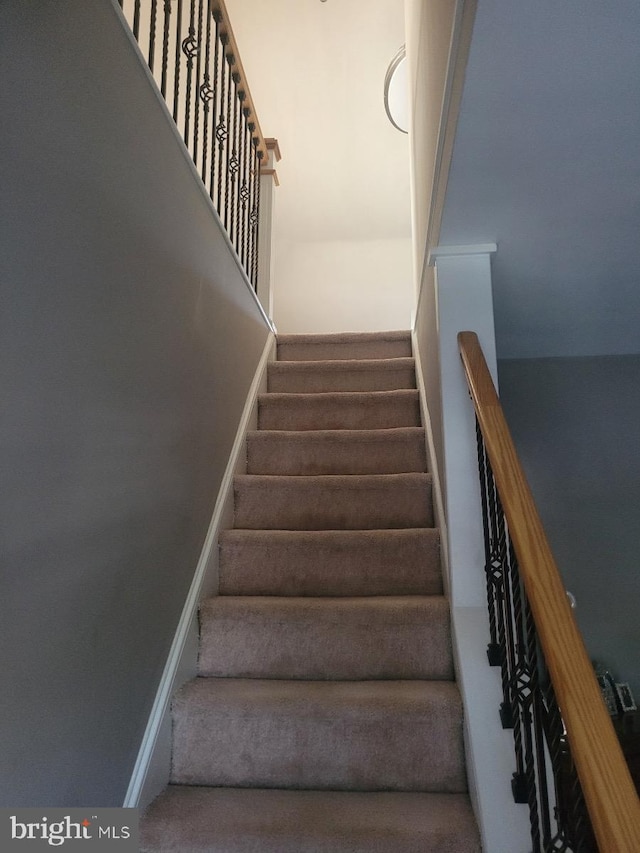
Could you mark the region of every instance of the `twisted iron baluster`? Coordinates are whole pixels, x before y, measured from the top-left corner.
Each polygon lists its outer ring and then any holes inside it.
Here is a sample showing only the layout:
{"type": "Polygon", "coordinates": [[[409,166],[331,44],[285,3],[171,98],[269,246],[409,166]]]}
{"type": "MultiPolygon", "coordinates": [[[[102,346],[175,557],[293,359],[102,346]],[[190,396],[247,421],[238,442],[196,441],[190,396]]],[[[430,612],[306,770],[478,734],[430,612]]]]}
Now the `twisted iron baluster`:
{"type": "Polygon", "coordinates": [[[135,0],[134,11],[133,32],[134,36],[138,42],[139,39],[140,23],[140,18],[141,0],[135,0]]]}
{"type": "MultiPolygon", "coordinates": [[[[256,187],[256,205],[254,213],[255,217],[254,233],[253,238],[254,248],[252,268],[251,279],[255,291],[257,292],[258,286],[259,262],[259,235],[260,213],[261,179],[261,170],[263,154],[262,150],[257,150],[257,164],[256,187]]],[[[256,149],[259,141],[256,138],[256,149]]]]}
{"type": "Polygon", "coordinates": [[[185,110],[185,120],[184,141],[189,149],[189,136],[191,105],[192,87],[193,60],[199,51],[199,46],[195,36],[195,0],[191,0],[190,5],[190,21],[188,34],[182,43],[182,50],[187,58],[187,80],[185,110]]]}
{"type": "Polygon", "coordinates": [[[210,176],[209,195],[213,202],[214,199],[214,189],[216,169],[216,155],[217,151],[216,138],[217,121],[218,109],[217,105],[220,97],[219,61],[220,31],[219,33],[221,15],[219,9],[214,9],[213,16],[215,23],[215,30],[214,41],[215,45],[214,52],[213,85],[212,112],[212,134],[211,157],[210,176]]]}
{"type": "Polygon", "coordinates": [[[200,89],[200,97],[203,102],[204,108],[203,131],[203,152],[201,178],[206,187],[208,148],[209,118],[210,103],[214,95],[214,91],[210,82],[210,59],[211,37],[211,0],[207,0],[207,11],[206,15],[207,21],[205,43],[205,56],[204,79],[200,89]]]}
{"type": "Polygon", "coordinates": [[[157,19],[157,0],[152,0],[151,7],[151,13],[149,37],[149,43],[148,64],[151,71],[153,74],[155,55],[155,38],[157,19]]]}
{"type": "Polygon", "coordinates": [[[249,169],[248,158],[249,151],[247,146],[248,126],[248,121],[250,113],[250,108],[244,107],[242,111],[242,183],[240,191],[241,213],[240,250],[241,262],[246,271],[248,267],[247,260],[248,209],[249,194],[248,181],[248,173],[249,169]]]}
{"type": "Polygon", "coordinates": [[[230,81],[227,77],[226,72],[227,68],[226,51],[226,46],[228,43],[228,36],[223,31],[220,35],[220,42],[222,46],[221,69],[220,113],[216,131],[216,137],[219,144],[217,202],[217,211],[221,218],[223,214],[222,207],[223,176],[224,158],[224,151],[226,140],[228,135],[225,120],[225,102],[230,81]]]}
{"type": "Polygon", "coordinates": [[[163,39],[162,60],[161,83],[161,93],[166,100],[167,77],[168,67],[169,39],[171,7],[171,0],[164,0],[164,4],[163,11],[164,15],[163,20],[163,39]]]}
{"type": "Polygon", "coordinates": [[[174,84],[173,117],[177,126],[178,122],[179,91],[181,64],[181,39],[182,27],[183,5],[183,0],[178,0],[177,4],[176,21],[175,61],[174,84]]]}
{"type": "Polygon", "coordinates": [[[235,56],[231,53],[226,55],[229,68],[227,95],[227,113],[228,133],[226,143],[226,163],[225,186],[224,217],[224,226],[228,233],[229,217],[230,212],[229,204],[231,177],[231,167],[232,148],[231,135],[233,131],[232,126],[233,122],[232,109],[233,104],[232,95],[234,73],[232,69],[235,62],[235,56]]]}
{"type": "Polygon", "coordinates": [[[237,201],[236,194],[238,178],[238,173],[240,165],[238,157],[238,117],[241,110],[241,105],[244,98],[244,91],[241,98],[238,86],[240,80],[240,76],[236,71],[232,76],[234,87],[233,112],[231,154],[229,164],[231,189],[230,196],[230,220],[228,233],[233,245],[237,251],[236,228],[237,217],[236,210],[237,201]]]}
{"type": "Polygon", "coordinates": [[[200,87],[202,56],[202,52],[201,48],[202,44],[203,24],[203,0],[199,0],[198,8],[197,29],[197,36],[198,50],[196,56],[196,63],[195,76],[196,84],[194,96],[194,126],[193,149],[193,159],[197,169],[198,161],[198,147],[200,116],[200,87]]]}

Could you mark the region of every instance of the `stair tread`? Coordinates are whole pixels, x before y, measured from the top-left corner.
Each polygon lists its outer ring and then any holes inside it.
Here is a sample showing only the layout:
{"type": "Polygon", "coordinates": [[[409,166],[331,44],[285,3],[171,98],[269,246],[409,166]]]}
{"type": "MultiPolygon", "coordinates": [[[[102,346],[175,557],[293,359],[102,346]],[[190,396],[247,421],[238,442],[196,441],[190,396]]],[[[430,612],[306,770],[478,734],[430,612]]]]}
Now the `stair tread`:
{"type": "Polygon", "coordinates": [[[197,853],[346,853],[480,853],[481,847],[470,801],[466,794],[308,791],[174,786],[169,787],[151,806],[141,818],[141,849],[144,853],[177,851],[197,853]]]}
{"type": "Polygon", "coordinates": [[[290,361],[282,360],[271,362],[268,367],[269,371],[278,373],[293,372],[309,373],[319,371],[333,372],[348,371],[361,371],[394,370],[405,368],[413,368],[415,364],[414,357],[399,357],[367,359],[325,359],[305,361],[294,360],[290,361]]]}
{"type": "Polygon", "coordinates": [[[307,595],[347,595],[442,594],[442,580],[440,565],[439,531],[435,528],[408,528],[383,530],[228,530],[220,534],[220,594],[307,595]]]}
{"type": "Polygon", "coordinates": [[[392,429],[345,430],[258,430],[247,432],[247,474],[286,474],[297,475],[426,472],[426,448],[423,427],[403,427],[392,429]]]}
{"type": "Polygon", "coordinates": [[[291,361],[278,361],[268,364],[267,379],[268,392],[304,393],[375,391],[405,389],[415,389],[415,362],[413,356],[377,359],[339,359],[291,361]]]}
{"type": "Polygon", "coordinates": [[[431,527],[434,523],[431,490],[432,479],[429,473],[413,473],[395,474],[331,475],[311,475],[302,477],[293,475],[237,475],[234,482],[235,498],[235,527],[250,529],[363,529],[431,527]]]}
{"type": "Polygon", "coordinates": [[[343,790],[397,790],[466,792],[461,699],[456,683],[445,681],[306,681],[263,679],[196,678],[183,686],[173,700],[173,728],[174,738],[172,782],[191,784],[343,790]]]}
{"type": "Polygon", "coordinates": [[[396,389],[388,391],[360,391],[310,392],[300,391],[293,393],[273,391],[258,396],[259,428],[304,430],[329,429],[390,428],[420,425],[419,392],[415,389],[396,389]]]}
{"type": "Polygon", "coordinates": [[[448,603],[444,596],[314,597],[215,596],[204,601],[200,609],[200,642],[199,675],[292,679],[395,679],[433,679],[450,680],[454,678],[448,603]]]}

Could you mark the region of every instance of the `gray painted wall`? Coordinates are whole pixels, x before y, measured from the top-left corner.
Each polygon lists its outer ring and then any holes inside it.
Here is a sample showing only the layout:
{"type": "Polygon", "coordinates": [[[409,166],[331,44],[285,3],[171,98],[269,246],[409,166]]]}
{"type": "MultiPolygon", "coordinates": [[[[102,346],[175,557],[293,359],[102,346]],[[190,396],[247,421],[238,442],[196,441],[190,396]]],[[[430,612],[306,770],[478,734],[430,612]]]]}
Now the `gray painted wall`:
{"type": "Polygon", "coordinates": [[[119,21],[115,5],[98,0],[5,0],[0,4],[3,104],[1,174],[0,463],[2,471],[0,561],[0,806],[117,806],[122,802],[165,659],[199,555],[245,398],[267,336],[266,324],[217,227],[214,213],[119,21]]]}
{"type": "Polygon", "coordinates": [[[501,400],[554,553],[567,588],[576,595],[578,605],[576,615],[591,657],[607,663],[618,680],[629,681],[636,697],[640,701],[640,451],[640,356],[617,356],[605,358],[556,358],[501,361],[499,365],[501,400]]]}
{"type": "Polygon", "coordinates": [[[639,171],[640,129],[640,6],[637,0],[577,0],[521,2],[510,0],[482,0],[478,5],[440,237],[441,245],[498,242],[498,251],[493,260],[494,301],[498,355],[502,358],[631,354],[640,352],[640,239],[639,171]]]}

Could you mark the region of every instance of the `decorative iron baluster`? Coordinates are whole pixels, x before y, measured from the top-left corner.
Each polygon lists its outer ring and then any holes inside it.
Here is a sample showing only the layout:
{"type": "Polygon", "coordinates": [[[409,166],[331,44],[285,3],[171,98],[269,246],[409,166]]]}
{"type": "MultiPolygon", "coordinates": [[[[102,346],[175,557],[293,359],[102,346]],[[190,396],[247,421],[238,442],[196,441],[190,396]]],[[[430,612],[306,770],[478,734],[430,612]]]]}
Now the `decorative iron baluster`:
{"type": "Polygon", "coordinates": [[[248,218],[248,203],[249,199],[248,176],[249,167],[248,164],[248,119],[251,111],[245,106],[242,110],[242,149],[241,153],[242,171],[242,181],[240,191],[240,197],[241,209],[240,216],[241,220],[240,239],[240,256],[242,265],[246,270],[247,250],[248,218]]]}
{"type": "Polygon", "coordinates": [[[253,286],[257,287],[260,186],[259,179],[264,143],[254,116],[247,85],[235,56],[235,44],[224,8],[215,0],[149,0],[142,9],[142,0],[117,0],[128,20],[133,19],[133,32],[140,43],[139,30],[144,30],[141,46],[153,74],[155,64],[159,66],[155,80],[167,104],[171,104],[173,117],[240,262],[253,286]],[[149,43],[145,42],[149,27],[149,43]]]}
{"type": "Polygon", "coordinates": [[[228,76],[227,101],[226,110],[228,126],[228,133],[226,143],[226,163],[225,186],[224,213],[224,226],[229,234],[229,202],[231,178],[231,153],[232,149],[231,140],[233,119],[232,112],[232,108],[235,102],[232,98],[233,84],[233,67],[235,60],[234,54],[230,52],[226,54],[227,63],[229,67],[228,76]]]}
{"type": "Polygon", "coordinates": [[[491,474],[480,428],[476,418],[476,437],[479,468],[481,499],[485,552],[486,589],[490,632],[490,642],[487,649],[487,654],[490,665],[495,666],[501,665],[503,651],[498,643],[497,622],[497,609],[498,593],[497,586],[501,581],[502,573],[498,564],[497,573],[494,568],[493,552],[494,542],[492,527],[492,521],[489,517],[489,481],[491,474]]]}
{"type": "Polygon", "coordinates": [[[489,663],[500,659],[504,702],[500,708],[503,725],[509,721],[513,727],[516,770],[512,784],[515,801],[528,803],[533,853],[598,853],[581,788],[570,753],[561,716],[552,687],[548,679],[529,602],[520,577],[517,557],[511,542],[501,503],[480,429],[476,421],[480,486],[485,546],[487,589],[490,623],[489,663]],[[550,792],[548,780],[549,766],[555,789],[550,792]],[[540,682],[545,672],[545,688],[540,682]]]}
{"type": "Polygon", "coordinates": [[[173,107],[173,120],[178,124],[179,95],[181,60],[181,40],[182,28],[183,0],[178,0],[177,4],[176,19],[175,59],[174,86],[173,107]]]}
{"type": "Polygon", "coordinates": [[[224,151],[226,142],[228,135],[226,124],[225,103],[228,99],[227,92],[230,87],[230,75],[226,75],[227,66],[226,51],[226,47],[228,43],[228,38],[227,34],[223,32],[220,36],[220,42],[222,46],[221,67],[220,110],[218,123],[216,129],[216,137],[218,141],[218,149],[219,153],[218,164],[218,179],[216,208],[220,217],[223,215],[222,206],[223,175],[224,161],[224,151]]]}
{"type": "Polygon", "coordinates": [[[257,214],[258,196],[257,184],[259,180],[258,173],[259,162],[258,157],[257,141],[253,133],[256,127],[254,122],[249,122],[250,143],[249,144],[249,161],[250,165],[249,174],[249,224],[248,247],[248,254],[246,270],[250,281],[255,286],[253,269],[256,246],[255,231],[258,218],[257,214]]]}
{"type": "Polygon", "coordinates": [[[190,21],[188,34],[182,43],[182,50],[187,58],[187,80],[185,110],[185,121],[184,140],[188,149],[189,147],[189,135],[191,106],[192,86],[193,60],[199,51],[199,45],[195,36],[195,0],[191,0],[190,5],[190,21]]]}
{"type": "Polygon", "coordinates": [[[157,4],[158,0],[152,0],[151,5],[151,14],[149,36],[149,43],[148,64],[151,71],[153,74],[155,55],[155,42],[157,18],[157,4]]]}
{"type": "Polygon", "coordinates": [[[261,164],[263,156],[263,152],[257,148],[258,141],[256,138],[255,142],[257,153],[257,163],[255,187],[256,191],[256,196],[255,207],[253,213],[254,220],[253,233],[253,253],[250,279],[256,292],[258,288],[259,254],[259,216],[261,188],[261,164]]]}
{"type": "Polygon", "coordinates": [[[135,0],[134,9],[133,32],[135,38],[139,41],[140,22],[140,18],[141,0],[135,0]]]}
{"type": "Polygon", "coordinates": [[[230,201],[229,208],[230,212],[229,219],[229,227],[228,232],[233,245],[237,251],[236,228],[236,191],[238,179],[238,173],[240,165],[238,157],[238,133],[239,129],[238,118],[241,108],[241,103],[244,97],[244,92],[241,99],[238,87],[240,79],[240,75],[235,71],[232,77],[234,87],[233,110],[233,116],[231,140],[231,157],[229,161],[230,179],[230,201]]]}
{"type": "Polygon", "coordinates": [[[214,201],[214,187],[216,172],[216,162],[217,144],[216,132],[217,126],[216,119],[219,112],[217,106],[220,93],[219,51],[220,47],[220,25],[221,15],[219,9],[213,11],[213,16],[215,23],[215,30],[214,41],[215,39],[213,78],[214,86],[212,104],[212,136],[210,177],[209,192],[210,198],[214,201]]]}
{"type": "Polygon", "coordinates": [[[207,0],[207,10],[206,15],[207,21],[205,43],[205,58],[204,79],[200,89],[200,97],[203,102],[204,107],[203,130],[203,152],[201,178],[206,187],[208,148],[209,119],[210,103],[213,98],[214,92],[210,82],[210,59],[211,37],[211,22],[212,18],[211,9],[211,0],[207,0]]]}
{"type": "Polygon", "coordinates": [[[197,31],[197,36],[198,50],[196,56],[196,68],[195,75],[196,83],[194,95],[194,126],[193,151],[193,159],[197,168],[198,164],[198,147],[200,116],[200,87],[202,56],[203,16],[203,0],[199,0],[198,8],[197,31]]]}
{"type": "Polygon", "coordinates": [[[164,0],[163,36],[162,64],[161,79],[161,93],[166,100],[168,62],[171,7],[172,5],[171,0],[164,0]]]}

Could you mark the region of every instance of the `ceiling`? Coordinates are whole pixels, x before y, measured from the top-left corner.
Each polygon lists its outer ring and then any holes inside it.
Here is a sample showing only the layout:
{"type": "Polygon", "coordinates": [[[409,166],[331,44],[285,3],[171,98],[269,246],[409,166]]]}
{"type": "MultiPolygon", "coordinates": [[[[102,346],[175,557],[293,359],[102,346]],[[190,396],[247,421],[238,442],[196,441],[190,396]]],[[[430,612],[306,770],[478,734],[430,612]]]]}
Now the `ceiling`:
{"type": "Polygon", "coordinates": [[[494,298],[498,352],[501,358],[640,353],[640,4],[635,0],[562,0],[538,0],[534,3],[515,3],[511,0],[479,0],[440,238],[441,245],[497,242],[499,249],[493,260],[494,298]]]}
{"type": "Polygon", "coordinates": [[[384,112],[383,85],[388,65],[404,41],[404,0],[376,0],[374,11],[369,0],[289,0],[225,0],[264,134],[278,138],[283,157],[277,168],[280,184],[277,195],[276,239],[305,242],[410,238],[411,229],[409,192],[408,137],[392,127],[384,112]]]}

